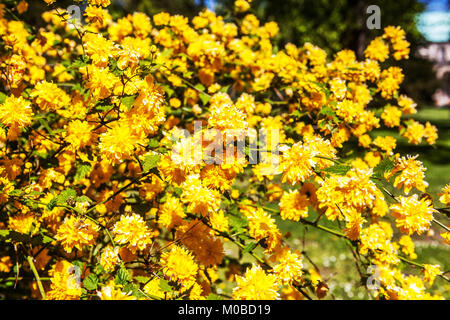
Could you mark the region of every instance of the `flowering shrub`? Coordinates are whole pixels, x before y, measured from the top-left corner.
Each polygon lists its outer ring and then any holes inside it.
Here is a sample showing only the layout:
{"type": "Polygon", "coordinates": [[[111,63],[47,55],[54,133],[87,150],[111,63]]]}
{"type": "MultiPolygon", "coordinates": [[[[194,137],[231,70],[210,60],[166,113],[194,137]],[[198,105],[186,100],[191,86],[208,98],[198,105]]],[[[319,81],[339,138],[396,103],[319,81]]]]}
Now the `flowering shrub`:
{"type": "MultiPolygon", "coordinates": [[[[11,8],[0,4],[1,67],[0,120],[1,165],[0,170],[0,277],[29,290],[31,297],[47,299],[221,299],[285,299],[324,298],[329,288],[315,268],[306,268],[310,260],[306,253],[288,243],[277,225],[279,219],[309,226],[346,242],[353,254],[362,284],[366,286],[369,265],[377,270],[377,286],[368,288],[370,295],[379,299],[441,299],[428,289],[438,276],[448,281],[437,265],[423,265],[414,261],[417,257],[411,235],[424,236],[434,222],[442,229],[442,241],[450,244],[449,228],[438,220],[450,202],[450,185],[443,189],[436,208],[427,193],[426,169],[416,155],[395,154],[396,139],[390,136],[371,137],[370,132],[377,127],[397,128],[401,136],[412,144],[434,144],[438,136],[435,126],[407,118],[416,112],[416,103],[398,92],[404,77],[401,69],[385,62],[409,58],[409,45],[401,28],[390,26],[366,47],[364,61],[357,61],[354,51],[342,50],[332,57],[312,43],[274,48],[271,41],[280,29],[274,21],[263,24],[248,11],[249,1],[236,1],[236,18],[229,20],[205,9],[192,19],[163,12],[151,17],[139,12],[114,20],[108,12],[109,0],[88,0],[83,22],[70,20],[66,9],[58,8],[55,0],[45,0],[50,10],[42,15],[48,26],[39,30],[16,19],[10,19],[11,8]],[[344,147],[358,143],[359,157],[344,147]],[[415,273],[405,273],[404,265],[416,265],[415,273]],[[333,229],[322,224],[326,219],[335,223],[333,229]],[[243,262],[243,256],[251,257],[252,263],[243,262]]],[[[28,6],[24,0],[14,9],[20,15],[28,6]]]]}

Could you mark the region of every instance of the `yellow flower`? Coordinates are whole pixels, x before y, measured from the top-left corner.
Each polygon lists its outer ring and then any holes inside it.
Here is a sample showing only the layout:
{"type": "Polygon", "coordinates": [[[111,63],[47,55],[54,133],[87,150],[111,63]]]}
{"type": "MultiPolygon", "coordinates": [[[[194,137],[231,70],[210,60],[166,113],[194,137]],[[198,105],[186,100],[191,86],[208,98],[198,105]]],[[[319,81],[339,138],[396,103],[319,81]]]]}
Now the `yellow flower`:
{"type": "Polygon", "coordinates": [[[100,135],[100,142],[99,147],[102,154],[112,163],[118,163],[126,159],[132,158],[135,149],[139,149],[140,148],[139,144],[144,144],[144,137],[138,135],[128,123],[122,122],[115,122],[108,131],[100,135]]]}
{"type": "Polygon", "coordinates": [[[437,132],[438,132],[437,128],[433,125],[432,125],[427,121],[425,125],[424,134],[425,137],[428,144],[431,145],[435,144],[436,140],[438,139],[438,135],[437,132]]]}
{"type": "Polygon", "coordinates": [[[387,155],[392,155],[393,153],[393,151],[396,147],[396,140],[394,137],[390,136],[383,137],[379,136],[373,141],[374,146],[375,145],[387,153],[387,155]]]}
{"type": "Polygon", "coordinates": [[[261,208],[253,208],[248,212],[244,211],[249,221],[249,233],[257,242],[265,238],[267,246],[267,251],[270,252],[274,250],[281,242],[281,233],[278,229],[276,225],[275,220],[266,212],[261,208]]]}
{"type": "Polygon", "coordinates": [[[137,214],[133,213],[130,215],[122,215],[119,221],[116,222],[112,231],[114,236],[114,241],[119,244],[124,244],[134,253],[138,250],[145,250],[152,242],[152,234],[143,218],[137,214]]]}
{"type": "Polygon", "coordinates": [[[445,243],[449,245],[450,245],[450,232],[443,232],[442,234],[441,232],[441,236],[444,240],[444,244],[445,243]]]}
{"type": "Polygon", "coordinates": [[[222,232],[228,232],[229,228],[229,219],[224,213],[222,210],[221,210],[211,213],[210,218],[210,222],[212,227],[216,230],[222,232]]]}
{"type": "Polygon", "coordinates": [[[154,278],[145,284],[143,291],[147,294],[152,297],[156,297],[162,299],[166,298],[165,297],[165,293],[160,289],[160,279],[157,277],[154,278]]]}
{"type": "Polygon", "coordinates": [[[287,219],[294,221],[299,221],[299,220],[308,216],[308,207],[309,203],[308,199],[306,195],[302,194],[297,190],[291,191],[284,193],[280,201],[280,212],[282,219],[286,220],[287,219]]]}
{"type": "Polygon", "coordinates": [[[392,176],[399,172],[394,181],[394,186],[400,189],[403,185],[406,194],[408,194],[413,187],[414,187],[423,192],[428,187],[428,183],[424,181],[426,168],[421,164],[423,163],[415,159],[419,156],[417,155],[413,157],[409,156],[405,157],[401,157],[397,159],[393,169],[389,172],[385,174],[386,179],[388,179],[392,176]]]}
{"type": "Polygon", "coordinates": [[[376,38],[372,40],[364,52],[366,58],[376,60],[382,62],[386,60],[388,58],[389,54],[389,48],[386,44],[381,37],[376,37],[376,38]]]}
{"type": "Polygon", "coordinates": [[[249,10],[250,9],[250,5],[248,1],[244,0],[236,0],[234,3],[234,5],[237,11],[240,12],[245,12],[249,10]]]}
{"type": "Polygon", "coordinates": [[[405,132],[401,135],[403,135],[403,137],[407,138],[409,143],[416,144],[420,144],[425,133],[425,127],[421,124],[415,120],[411,120],[411,121],[407,126],[405,132]]]}
{"type": "Polygon", "coordinates": [[[116,265],[120,262],[119,251],[119,247],[113,247],[109,245],[103,249],[100,258],[100,263],[107,272],[112,271],[116,265]]]}
{"type": "Polygon", "coordinates": [[[408,255],[411,259],[415,259],[417,258],[417,254],[414,251],[414,243],[409,235],[405,235],[401,237],[398,243],[400,244],[402,248],[401,249],[404,254],[408,255]]]}
{"type": "Polygon", "coordinates": [[[313,173],[313,169],[316,165],[318,160],[315,156],[319,154],[316,150],[312,150],[308,145],[304,145],[301,141],[296,143],[290,148],[288,150],[284,151],[281,157],[281,162],[280,164],[283,169],[282,182],[287,182],[293,185],[303,182],[309,178],[313,173]]]}
{"type": "Polygon", "coordinates": [[[355,168],[347,172],[345,176],[331,176],[325,179],[320,187],[317,191],[317,198],[319,202],[319,208],[326,208],[325,214],[331,220],[347,218],[347,215],[352,215],[355,223],[359,224],[356,218],[354,211],[362,213],[366,210],[370,209],[373,215],[382,216],[387,212],[387,207],[384,201],[384,197],[382,193],[370,178],[373,172],[372,169],[359,169],[355,168]]]}
{"type": "Polygon", "coordinates": [[[368,227],[361,230],[360,238],[361,244],[359,250],[361,254],[367,254],[369,251],[373,254],[376,261],[377,262],[383,265],[388,264],[397,264],[401,261],[398,257],[398,247],[391,240],[393,231],[389,224],[385,222],[372,223],[369,227],[368,227]]]}
{"type": "Polygon", "coordinates": [[[442,189],[442,193],[439,199],[439,201],[447,205],[450,205],[450,183],[443,188],[442,189]]]}
{"type": "Polygon", "coordinates": [[[183,219],[186,215],[183,209],[183,207],[179,199],[170,195],[168,195],[165,202],[161,205],[159,210],[160,212],[158,222],[168,229],[172,229],[173,227],[178,225],[182,223],[183,219]]]}
{"type": "Polygon", "coordinates": [[[394,106],[390,106],[385,108],[381,116],[386,126],[391,128],[400,125],[400,120],[402,113],[397,107],[394,106]]]}
{"type": "Polygon", "coordinates": [[[221,264],[224,254],[223,245],[220,239],[213,236],[207,226],[199,220],[195,219],[178,227],[175,236],[189,250],[193,253],[197,261],[203,265],[208,266],[221,264]]]}
{"type": "Polygon", "coordinates": [[[67,127],[67,135],[66,140],[71,146],[72,150],[78,150],[85,147],[93,142],[94,137],[96,136],[91,133],[95,126],[89,124],[87,121],[76,120],[69,123],[67,127]]]}
{"type": "Polygon", "coordinates": [[[181,247],[174,245],[170,251],[164,252],[161,256],[161,264],[163,267],[163,271],[166,276],[173,281],[179,281],[183,283],[188,282],[195,280],[195,276],[197,275],[198,267],[193,258],[190,252],[181,247]]]}
{"type": "Polygon", "coordinates": [[[106,7],[110,5],[110,0],[88,0],[89,4],[93,5],[106,7]]]}
{"type": "Polygon", "coordinates": [[[60,241],[63,246],[65,251],[69,253],[72,252],[73,248],[77,248],[78,250],[82,250],[84,246],[89,245],[94,245],[98,234],[99,228],[96,224],[91,221],[84,218],[79,218],[71,216],[64,220],[63,224],[59,227],[55,238],[60,241]]]}
{"type": "Polygon", "coordinates": [[[2,272],[9,273],[13,265],[9,256],[4,256],[0,258],[0,272],[2,272]]]}
{"type": "Polygon", "coordinates": [[[416,103],[410,98],[405,95],[400,95],[397,101],[398,104],[401,108],[402,106],[402,112],[406,115],[414,114],[417,113],[416,107],[416,103]]]}
{"type": "Polygon", "coordinates": [[[244,277],[240,276],[236,276],[237,287],[234,288],[232,297],[236,300],[277,300],[280,296],[278,292],[278,283],[276,279],[275,275],[268,274],[258,265],[253,264],[251,268],[247,268],[246,272],[244,277]]]}
{"type": "Polygon", "coordinates": [[[52,300],[79,300],[82,293],[81,282],[81,271],[79,267],[72,265],[69,261],[61,260],[56,262],[56,263],[49,272],[49,276],[51,277],[50,291],[46,292],[47,299],[52,300]]]}
{"type": "Polygon", "coordinates": [[[435,277],[441,273],[439,265],[435,265],[425,264],[424,267],[424,281],[428,282],[429,285],[432,285],[434,281],[435,277]]]}
{"type": "Polygon", "coordinates": [[[289,248],[285,247],[276,256],[276,260],[278,263],[274,266],[273,271],[274,275],[284,284],[291,283],[294,281],[299,281],[302,275],[302,271],[303,265],[301,257],[299,253],[292,252],[289,248]]]}
{"type": "Polygon", "coordinates": [[[21,97],[17,98],[13,96],[10,96],[5,99],[4,103],[0,105],[0,121],[7,126],[11,126],[24,127],[32,123],[32,119],[33,113],[29,102],[21,97]]]}
{"type": "Polygon", "coordinates": [[[221,195],[217,190],[207,188],[203,184],[198,174],[194,174],[188,176],[182,187],[183,187],[182,202],[188,204],[187,210],[192,213],[198,213],[205,216],[210,212],[217,210],[219,208],[221,195]]]}
{"type": "Polygon", "coordinates": [[[60,89],[56,84],[49,82],[44,81],[37,84],[30,94],[31,97],[35,98],[36,104],[44,111],[54,111],[69,106],[71,100],[64,90],[60,89]]]}
{"type": "MultiPolygon", "coordinates": [[[[15,215],[11,215],[8,220],[8,227],[12,230],[18,232],[18,233],[27,234],[32,230],[33,225],[36,221],[35,216],[32,212],[28,212],[24,211],[26,212],[22,212],[15,215]]],[[[40,229],[39,228],[35,228],[35,232],[36,232],[40,229]]]]}
{"type": "Polygon", "coordinates": [[[396,225],[400,230],[402,232],[410,235],[416,232],[420,235],[421,234],[429,229],[431,225],[431,221],[433,220],[433,213],[437,211],[432,206],[431,200],[425,198],[419,199],[417,194],[408,197],[398,196],[399,202],[400,203],[391,205],[390,208],[392,214],[396,220],[396,225]]]}

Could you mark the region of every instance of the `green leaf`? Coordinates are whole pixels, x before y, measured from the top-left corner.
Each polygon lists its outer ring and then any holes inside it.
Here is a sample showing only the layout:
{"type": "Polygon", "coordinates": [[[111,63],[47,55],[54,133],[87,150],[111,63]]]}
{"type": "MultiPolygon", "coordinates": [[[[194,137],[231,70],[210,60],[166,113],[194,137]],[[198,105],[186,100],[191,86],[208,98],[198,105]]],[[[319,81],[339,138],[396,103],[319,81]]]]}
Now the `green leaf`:
{"type": "Polygon", "coordinates": [[[67,199],[70,197],[76,198],[77,195],[75,190],[73,189],[67,189],[63,191],[62,191],[60,195],[56,197],[57,204],[65,204],[67,203],[67,199]]]}
{"type": "Polygon", "coordinates": [[[146,155],[143,165],[143,171],[146,172],[156,167],[160,159],[160,156],[158,155],[148,155],[147,157],[146,155]]]}
{"type": "Polygon", "coordinates": [[[121,102],[130,110],[133,105],[135,100],[137,96],[135,95],[131,96],[128,96],[121,98],[121,102]]]}
{"type": "Polygon", "coordinates": [[[83,286],[88,290],[96,290],[97,288],[98,283],[98,279],[96,275],[92,273],[85,278],[83,282],[83,286]]]}
{"type": "Polygon", "coordinates": [[[171,285],[169,284],[167,280],[160,278],[159,287],[163,292],[171,292],[173,289],[171,285]]]}
{"type": "Polygon", "coordinates": [[[145,297],[140,291],[138,286],[136,284],[132,283],[127,283],[129,284],[125,285],[122,291],[127,294],[131,293],[134,297],[139,298],[145,297]]]}
{"type": "Polygon", "coordinates": [[[51,199],[47,205],[47,207],[46,205],[48,211],[52,211],[53,209],[57,204],[57,197],[56,197],[52,199],[51,199]]]}
{"type": "Polygon", "coordinates": [[[224,300],[224,298],[216,294],[212,293],[211,293],[207,296],[207,300],[224,300]]]}
{"type": "Polygon", "coordinates": [[[346,165],[334,165],[334,166],[324,169],[323,171],[334,174],[339,175],[344,175],[353,167],[346,165]]]}
{"type": "Polygon", "coordinates": [[[134,276],[134,280],[135,280],[140,283],[144,284],[148,282],[151,278],[146,276],[134,276]]]}
{"type": "Polygon", "coordinates": [[[89,202],[87,203],[92,204],[93,202],[88,196],[84,195],[78,197],[76,197],[75,200],[77,202],[83,203],[84,202],[89,202]]]}
{"type": "Polygon", "coordinates": [[[44,234],[40,234],[42,235],[42,243],[45,244],[50,243],[54,240],[52,238],[44,234]]]}
{"type": "Polygon", "coordinates": [[[149,140],[148,145],[151,148],[155,148],[159,147],[159,141],[157,139],[153,138],[149,140]]]}
{"type": "Polygon", "coordinates": [[[5,238],[9,236],[10,231],[8,230],[0,230],[0,237],[5,237],[5,238]]]}
{"type": "Polygon", "coordinates": [[[394,167],[394,163],[391,159],[387,158],[384,158],[373,170],[373,176],[376,178],[383,178],[385,172],[391,171],[394,167]]]}
{"type": "Polygon", "coordinates": [[[7,97],[5,93],[1,92],[0,93],[0,104],[3,104],[5,101],[7,97]]]}
{"type": "Polygon", "coordinates": [[[292,117],[300,118],[307,113],[302,113],[298,110],[294,110],[291,114],[292,117]]]}
{"type": "Polygon", "coordinates": [[[115,283],[117,284],[124,285],[131,279],[131,276],[127,269],[125,267],[121,267],[117,272],[115,279],[115,283]]]}
{"type": "Polygon", "coordinates": [[[75,181],[78,181],[84,178],[91,172],[92,168],[92,166],[88,163],[81,163],[77,166],[76,171],[74,178],[75,181]]]}
{"type": "Polygon", "coordinates": [[[204,91],[205,89],[205,87],[200,83],[199,83],[195,85],[195,87],[197,90],[204,91]]]}
{"type": "Polygon", "coordinates": [[[71,65],[70,67],[73,69],[79,69],[87,65],[88,64],[87,61],[87,56],[85,61],[83,58],[83,57],[76,59],[71,65]]]}
{"type": "Polygon", "coordinates": [[[251,242],[243,249],[243,253],[251,252],[251,251],[257,247],[258,243],[259,242],[251,242]]]}
{"type": "Polygon", "coordinates": [[[174,187],[174,193],[179,197],[182,195],[183,191],[183,189],[179,187],[174,187]]]}
{"type": "Polygon", "coordinates": [[[239,233],[240,232],[248,225],[248,221],[243,215],[239,214],[240,215],[229,215],[229,220],[230,228],[231,232],[235,233],[239,233]]]}
{"type": "Polygon", "coordinates": [[[211,96],[201,93],[200,93],[199,97],[201,100],[203,105],[207,105],[208,101],[209,103],[210,97],[211,96]]]}

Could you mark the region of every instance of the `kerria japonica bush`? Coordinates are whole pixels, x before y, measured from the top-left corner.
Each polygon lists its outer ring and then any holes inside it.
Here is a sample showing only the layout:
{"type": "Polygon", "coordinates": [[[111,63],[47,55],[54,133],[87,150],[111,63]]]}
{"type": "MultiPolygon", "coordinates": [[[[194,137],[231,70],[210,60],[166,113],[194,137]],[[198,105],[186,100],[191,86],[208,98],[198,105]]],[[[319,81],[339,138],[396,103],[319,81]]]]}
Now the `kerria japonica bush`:
{"type": "Polygon", "coordinates": [[[110,0],[89,0],[81,21],[75,20],[53,0],[45,0],[49,10],[42,15],[47,27],[38,29],[19,20],[28,5],[24,0],[12,8],[0,3],[1,82],[0,105],[0,275],[2,291],[18,287],[39,299],[311,299],[327,297],[329,287],[307,255],[308,249],[292,245],[276,224],[283,220],[323,232],[324,237],[345,242],[355,258],[355,274],[368,289],[368,297],[379,299],[443,299],[429,288],[435,280],[448,281],[438,265],[417,264],[412,236],[425,238],[432,224],[441,229],[441,241],[450,244],[449,228],[442,222],[450,204],[450,185],[433,201],[427,193],[426,169],[416,154],[396,154],[396,139],[390,136],[370,137],[375,128],[394,128],[410,144],[434,144],[438,137],[436,126],[411,119],[417,108],[413,100],[399,92],[404,76],[396,61],[409,58],[409,44],[401,27],[389,26],[365,48],[363,61],[357,61],[354,51],[342,50],[331,57],[312,43],[274,48],[272,41],[280,27],[274,22],[262,23],[248,11],[249,1],[236,0],[235,18],[225,18],[205,9],[192,19],[163,12],[150,17],[137,12],[114,20],[108,11],[110,0]],[[377,270],[376,286],[367,285],[368,269],[377,270]],[[361,157],[342,149],[353,141],[361,157]],[[403,272],[408,265],[414,265],[413,272],[403,272]]]}

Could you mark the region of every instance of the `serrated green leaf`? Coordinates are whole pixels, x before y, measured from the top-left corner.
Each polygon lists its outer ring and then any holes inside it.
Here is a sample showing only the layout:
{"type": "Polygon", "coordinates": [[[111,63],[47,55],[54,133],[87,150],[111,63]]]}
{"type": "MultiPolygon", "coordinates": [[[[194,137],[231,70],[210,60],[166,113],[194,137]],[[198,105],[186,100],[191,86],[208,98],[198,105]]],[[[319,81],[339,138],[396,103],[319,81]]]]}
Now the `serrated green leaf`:
{"type": "Polygon", "coordinates": [[[77,197],[75,199],[76,202],[84,203],[85,202],[89,202],[87,203],[92,204],[93,202],[88,196],[84,195],[77,197]]]}
{"type": "Polygon", "coordinates": [[[124,285],[131,279],[131,276],[127,269],[123,267],[121,267],[117,272],[115,279],[115,283],[117,284],[124,285]]]}
{"type": "Polygon", "coordinates": [[[71,197],[76,198],[77,195],[75,190],[73,189],[67,189],[63,191],[56,197],[57,204],[66,204],[68,198],[71,197]]]}
{"type": "Polygon", "coordinates": [[[234,233],[238,233],[242,231],[248,224],[248,220],[242,215],[241,214],[237,215],[229,215],[229,220],[230,230],[234,233]]]}
{"type": "Polygon", "coordinates": [[[139,288],[136,284],[132,283],[127,283],[129,284],[125,285],[122,291],[126,293],[126,294],[130,294],[137,298],[141,298],[146,296],[144,295],[140,292],[139,288]]]}
{"type": "Polygon", "coordinates": [[[92,166],[88,163],[81,163],[77,166],[76,171],[74,178],[75,181],[78,181],[84,178],[91,172],[92,168],[92,166]]]}
{"type": "Polygon", "coordinates": [[[394,163],[391,159],[387,158],[384,158],[373,170],[373,176],[377,178],[381,178],[383,177],[385,172],[391,171],[394,167],[394,163]]]}
{"type": "Polygon", "coordinates": [[[146,172],[156,167],[160,159],[160,156],[158,155],[149,155],[145,157],[143,165],[143,171],[146,172]]]}
{"type": "Polygon", "coordinates": [[[88,290],[96,290],[98,285],[98,279],[96,275],[92,273],[85,278],[83,282],[83,286],[88,290]]]}

